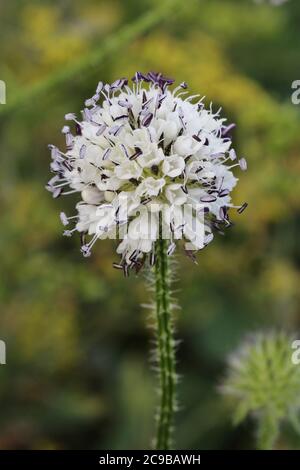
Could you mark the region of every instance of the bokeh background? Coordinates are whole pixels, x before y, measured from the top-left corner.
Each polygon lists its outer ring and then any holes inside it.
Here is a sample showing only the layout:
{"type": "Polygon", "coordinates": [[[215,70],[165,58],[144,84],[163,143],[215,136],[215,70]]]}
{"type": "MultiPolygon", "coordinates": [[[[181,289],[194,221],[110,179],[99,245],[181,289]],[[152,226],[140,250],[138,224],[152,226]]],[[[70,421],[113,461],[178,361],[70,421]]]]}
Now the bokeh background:
{"type": "MultiPolygon", "coordinates": [[[[178,368],[182,378],[179,390],[181,409],[177,416],[176,443],[180,449],[231,449],[254,448],[253,424],[250,420],[236,430],[232,427],[230,409],[217,390],[224,374],[227,355],[234,350],[249,332],[278,328],[296,333],[300,325],[300,254],[299,241],[300,219],[300,155],[299,108],[291,103],[291,82],[300,78],[300,2],[292,0],[277,8],[249,0],[84,0],[11,0],[0,4],[1,79],[7,83],[7,105],[0,105],[1,207],[0,251],[0,336],[7,344],[7,365],[0,366],[0,449],[147,449],[153,435],[156,379],[149,365],[151,332],[147,326],[147,311],[139,306],[149,298],[143,277],[126,279],[111,267],[116,257],[112,242],[100,242],[89,259],[81,258],[78,238],[67,239],[61,236],[60,209],[71,213],[76,199],[71,197],[54,201],[44,188],[49,176],[48,142],[63,147],[62,125],[65,112],[80,112],[85,98],[92,96],[99,80],[110,81],[122,76],[132,76],[136,70],[157,70],[188,83],[191,91],[205,95],[207,104],[213,101],[215,109],[221,106],[229,120],[238,124],[234,137],[239,154],[248,158],[249,172],[242,173],[234,198],[237,204],[249,201],[249,208],[240,216],[232,215],[237,225],[224,236],[217,236],[214,242],[199,255],[197,267],[182,255],[178,256],[178,300],[183,309],[177,313],[178,338],[182,340],[178,353],[178,368]]],[[[300,448],[300,438],[286,427],[277,446],[284,448],[300,448]]]]}

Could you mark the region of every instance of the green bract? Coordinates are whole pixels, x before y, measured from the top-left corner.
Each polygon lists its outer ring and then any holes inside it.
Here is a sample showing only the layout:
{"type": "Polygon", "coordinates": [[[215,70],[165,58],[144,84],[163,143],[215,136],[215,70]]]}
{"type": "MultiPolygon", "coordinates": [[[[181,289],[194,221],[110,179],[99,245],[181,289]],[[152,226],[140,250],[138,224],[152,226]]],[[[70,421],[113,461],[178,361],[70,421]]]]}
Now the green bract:
{"type": "Polygon", "coordinates": [[[293,339],[283,332],[279,333],[272,333],[266,334],[257,334],[244,344],[237,353],[231,356],[227,376],[223,382],[222,391],[231,397],[235,408],[233,414],[234,424],[238,424],[245,419],[247,415],[252,415],[258,420],[258,447],[263,448],[272,448],[278,434],[281,421],[285,419],[289,420],[298,431],[300,427],[298,415],[300,408],[300,365],[295,364],[293,360],[293,339]]]}

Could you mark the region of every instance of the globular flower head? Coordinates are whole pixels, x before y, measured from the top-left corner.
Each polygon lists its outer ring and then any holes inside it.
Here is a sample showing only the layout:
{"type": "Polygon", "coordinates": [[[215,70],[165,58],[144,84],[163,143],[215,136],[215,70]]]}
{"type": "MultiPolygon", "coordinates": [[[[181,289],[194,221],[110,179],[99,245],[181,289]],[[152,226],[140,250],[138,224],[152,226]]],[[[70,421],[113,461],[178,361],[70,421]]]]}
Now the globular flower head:
{"type": "Polygon", "coordinates": [[[233,206],[230,195],[237,182],[232,170],[235,166],[246,171],[247,165],[244,158],[238,159],[232,146],[230,134],[235,125],[226,125],[226,120],[210,108],[206,109],[200,96],[188,96],[186,82],[170,90],[173,80],[152,72],[145,75],[139,72],[133,77],[131,87],[126,79],[120,79],[111,84],[99,83],[94,96],[86,101],[81,120],[71,113],[65,116],[67,121],[74,122],[75,135],[68,124],[61,129],[66,138],[66,152],[50,145],[52,156],[51,169],[55,174],[46,187],[55,197],[78,192],[81,200],[76,204],[77,214],[71,217],[61,214],[62,223],[67,226],[74,221],[74,228],[64,231],[68,236],[77,231],[82,235],[82,254],[89,256],[93,245],[98,239],[111,238],[121,240],[117,248],[122,260],[116,266],[128,272],[129,267],[140,269],[148,255],[151,262],[155,262],[154,243],[160,236],[170,241],[170,253],[174,251],[177,240],[184,240],[186,252],[190,255],[206,246],[212,239],[214,230],[222,230],[230,225],[228,209],[235,206],[241,213],[247,205],[233,206]]]}
{"type": "Polygon", "coordinates": [[[247,340],[238,351],[230,357],[227,375],[220,390],[231,398],[234,411],[234,421],[236,425],[250,415],[258,419],[259,433],[264,434],[270,433],[270,425],[274,436],[278,434],[280,422],[284,419],[288,419],[299,431],[300,391],[300,365],[296,364],[293,358],[295,346],[299,345],[299,341],[295,341],[285,333],[270,332],[266,334],[260,333],[247,340]]]}

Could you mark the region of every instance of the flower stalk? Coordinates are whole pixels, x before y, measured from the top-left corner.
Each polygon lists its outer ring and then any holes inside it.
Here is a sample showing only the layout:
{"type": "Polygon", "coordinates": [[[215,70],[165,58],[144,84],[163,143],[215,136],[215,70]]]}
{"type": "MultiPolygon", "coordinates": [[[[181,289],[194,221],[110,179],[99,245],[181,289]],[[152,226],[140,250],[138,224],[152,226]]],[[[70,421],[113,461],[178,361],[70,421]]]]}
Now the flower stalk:
{"type": "Polygon", "coordinates": [[[279,433],[278,421],[275,414],[274,415],[274,410],[266,410],[262,416],[260,417],[258,427],[257,446],[259,450],[274,450],[275,443],[279,433]]]}
{"type": "Polygon", "coordinates": [[[173,335],[174,330],[173,326],[171,292],[171,271],[169,258],[167,253],[168,241],[163,239],[161,235],[161,223],[160,225],[160,239],[156,242],[155,289],[155,303],[157,346],[157,358],[159,370],[160,392],[160,399],[159,410],[157,420],[157,433],[155,446],[157,450],[166,450],[170,449],[172,442],[172,437],[173,417],[176,405],[175,390],[176,384],[175,359],[175,341],[173,335]]]}

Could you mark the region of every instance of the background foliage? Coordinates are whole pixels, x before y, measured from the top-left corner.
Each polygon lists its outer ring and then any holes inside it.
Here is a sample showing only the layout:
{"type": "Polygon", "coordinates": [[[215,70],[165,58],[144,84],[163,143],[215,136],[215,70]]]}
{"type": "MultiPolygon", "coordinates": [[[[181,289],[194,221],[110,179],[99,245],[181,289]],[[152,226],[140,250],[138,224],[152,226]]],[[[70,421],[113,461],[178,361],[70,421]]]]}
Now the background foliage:
{"type": "MultiPolygon", "coordinates": [[[[276,327],[297,333],[300,321],[299,301],[300,259],[298,236],[300,225],[300,159],[299,108],[290,104],[291,82],[299,77],[300,3],[293,0],[279,8],[256,4],[250,0],[191,0],[187,2],[154,0],[66,0],[39,1],[12,0],[0,4],[1,78],[7,85],[7,105],[0,105],[1,200],[0,262],[0,337],[7,343],[7,366],[0,366],[0,448],[68,449],[79,448],[147,448],[152,435],[155,404],[155,378],[149,366],[150,331],[146,328],[147,312],[139,306],[148,296],[142,277],[125,279],[111,267],[115,257],[113,243],[99,243],[91,259],[81,258],[78,240],[62,238],[58,210],[74,204],[69,198],[53,201],[43,188],[49,177],[48,143],[64,145],[60,132],[65,112],[79,112],[85,98],[92,95],[98,81],[133,75],[136,70],[158,70],[189,84],[191,91],[206,95],[206,103],[213,101],[216,110],[220,105],[230,120],[238,123],[235,138],[239,153],[248,158],[249,172],[242,175],[235,197],[236,203],[249,202],[249,209],[242,216],[234,216],[237,225],[200,254],[198,267],[179,255],[178,301],[184,307],[178,314],[178,336],[183,340],[178,352],[178,368],[183,377],[179,390],[182,408],[177,417],[177,443],[179,448],[252,448],[251,421],[234,431],[226,402],[219,396],[217,387],[223,376],[226,357],[248,332],[276,327]]],[[[288,427],[279,443],[281,448],[300,448],[300,440],[288,427]]]]}

